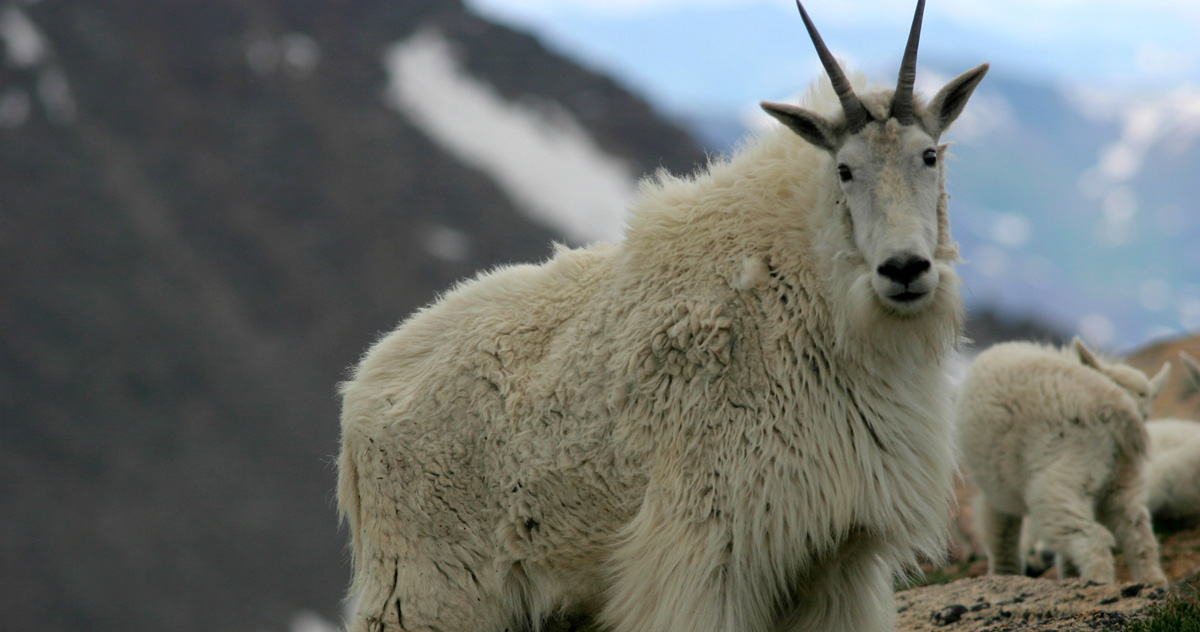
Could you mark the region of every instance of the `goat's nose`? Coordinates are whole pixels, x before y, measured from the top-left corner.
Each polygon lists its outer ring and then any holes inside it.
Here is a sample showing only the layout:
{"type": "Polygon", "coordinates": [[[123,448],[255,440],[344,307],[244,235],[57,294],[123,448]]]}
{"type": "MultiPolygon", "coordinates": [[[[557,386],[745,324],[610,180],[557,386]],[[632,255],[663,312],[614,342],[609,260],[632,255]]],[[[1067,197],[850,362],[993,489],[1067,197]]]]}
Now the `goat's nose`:
{"type": "Polygon", "coordinates": [[[902,255],[887,259],[877,270],[879,274],[899,284],[906,285],[913,281],[930,269],[931,265],[929,261],[923,257],[912,255],[902,255]]]}

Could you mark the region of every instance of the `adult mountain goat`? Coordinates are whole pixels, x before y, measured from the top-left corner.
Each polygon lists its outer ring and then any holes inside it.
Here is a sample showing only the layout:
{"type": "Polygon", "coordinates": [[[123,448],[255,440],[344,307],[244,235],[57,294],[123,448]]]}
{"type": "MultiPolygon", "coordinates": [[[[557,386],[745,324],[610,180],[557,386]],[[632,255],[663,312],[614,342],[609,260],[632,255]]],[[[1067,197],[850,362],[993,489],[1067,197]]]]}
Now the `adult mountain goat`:
{"type": "Polygon", "coordinates": [[[1169,363],[1151,380],[1133,367],[1100,359],[1077,337],[1069,350],[1019,342],[997,344],[977,356],[963,380],[957,402],[964,463],[970,478],[980,489],[977,518],[988,557],[990,574],[1012,574],[1020,571],[1021,559],[1019,544],[1023,516],[1028,516],[1029,541],[1040,537],[1059,557],[1059,576],[1073,575],[1099,582],[1115,581],[1112,547],[1120,543],[1135,581],[1166,584],[1145,501],[1144,465],[1149,445],[1145,423],[1154,399],[1168,379],[1169,363]]]}
{"type": "Polygon", "coordinates": [[[762,104],[787,127],[766,132],[734,155],[687,179],[661,174],[643,185],[622,243],[558,252],[545,264],[504,267],[462,284],[375,344],[344,386],[338,499],[351,532],[357,605],[352,630],[535,631],[550,614],[583,612],[615,632],[804,630],[881,631],[893,628],[892,574],[921,555],[942,555],[955,466],[946,361],[959,341],[962,313],[944,189],[942,132],[957,118],[988,66],[957,76],[927,104],[912,94],[923,2],[919,2],[896,88],[857,95],[800,7],[842,110],[824,114],[790,105],[762,104]]]}

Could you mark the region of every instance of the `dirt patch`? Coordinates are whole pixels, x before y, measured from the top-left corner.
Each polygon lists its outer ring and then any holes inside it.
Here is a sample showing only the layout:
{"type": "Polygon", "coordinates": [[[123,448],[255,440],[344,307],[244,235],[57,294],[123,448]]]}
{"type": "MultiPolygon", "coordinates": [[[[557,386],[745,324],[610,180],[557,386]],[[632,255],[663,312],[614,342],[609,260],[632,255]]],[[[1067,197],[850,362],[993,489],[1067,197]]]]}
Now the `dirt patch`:
{"type": "Polygon", "coordinates": [[[1100,584],[1078,580],[1061,581],[1012,576],[1004,577],[991,576],[963,579],[948,584],[911,589],[897,594],[898,619],[897,630],[901,632],[994,632],[1028,630],[1053,630],[1059,632],[1077,632],[1119,629],[1123,625],[1140,617],[1152,606],[1166,598],[1168,590],[1135,584],[1100,584]]]}

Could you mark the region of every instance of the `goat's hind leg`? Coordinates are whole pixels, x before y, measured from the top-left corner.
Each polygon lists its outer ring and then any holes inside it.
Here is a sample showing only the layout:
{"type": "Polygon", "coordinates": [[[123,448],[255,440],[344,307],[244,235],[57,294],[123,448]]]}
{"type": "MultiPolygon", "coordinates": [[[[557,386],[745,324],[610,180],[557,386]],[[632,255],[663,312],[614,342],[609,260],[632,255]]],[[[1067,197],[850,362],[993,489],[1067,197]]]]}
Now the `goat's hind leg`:
{"type": "Polygon", "coordinates": [[[1141,500],[1139,475],[1135,470],[1127,477],[1118,476],[1118,483],[1112,493],[1103,498],[1099,504],[1099,519],[1111,530],[1123,552],[1125,561],[1129,567],[1134,581],[1163,586],[1167,585],[1168,581],[1161,566],[1159,546],[1153,531],[1148,509],[1141,500]]]}
{"type": "Polygon", "coordinates": [[[1022,518],[999,510],[992,506],[982,492],[976,497],[975,512],[977,524],[988,558],[988,573],[992,575],[1007,575],[1020,574],[1022,569],[1020,542],[1022,518]]]}
{"type": "Polygon", "coordinates": [[[1085,488],[1083,478],[1086,474],[1083,468],[1065,466],[1048,470],[1035,476],[1030,485],[1028,495],[1029,514],[1037,531],[1051,548],[1063,558],[1059,568],[1061,573],[1068,562],[1077,567],[1081,578],[1102,583],[1111,583],[1116,579],[1112,552],[1115,542],[1112,534],[1096,520],[1091,500],[1078,491],[1085,488]]]}

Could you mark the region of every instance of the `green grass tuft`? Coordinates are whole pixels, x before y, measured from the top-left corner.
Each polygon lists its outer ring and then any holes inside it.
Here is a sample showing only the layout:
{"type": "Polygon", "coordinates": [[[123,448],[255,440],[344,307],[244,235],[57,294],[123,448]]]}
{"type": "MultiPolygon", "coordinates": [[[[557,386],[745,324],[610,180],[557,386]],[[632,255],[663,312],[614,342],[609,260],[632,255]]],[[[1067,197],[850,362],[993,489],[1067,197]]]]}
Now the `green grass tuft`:
{"type": "Polygon", "coordinates": [[[1193,596],[1171,596],[1165,601],[1152,607],[1147,618],[1133,622],[1124,628],[1124,632],[1200,632],[1200,602],[1193,596]]]}
{"type": "Polygon", "coordinates": [[[967,560],[945,568],[937,568],[929,572],[917,572],[897,578],[894,584],[894,590],[899,591],[926,586],[946,584],[968,576],[968,569],[972,560],[967,560]]]}

